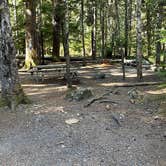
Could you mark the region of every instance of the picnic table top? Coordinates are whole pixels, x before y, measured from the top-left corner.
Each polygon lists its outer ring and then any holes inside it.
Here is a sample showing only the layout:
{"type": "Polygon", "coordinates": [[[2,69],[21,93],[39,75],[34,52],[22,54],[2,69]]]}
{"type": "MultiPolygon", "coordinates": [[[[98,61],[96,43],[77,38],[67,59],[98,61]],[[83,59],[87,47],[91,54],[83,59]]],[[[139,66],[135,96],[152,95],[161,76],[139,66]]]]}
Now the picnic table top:
{"type": "Polygon", "coordinates": [[[59,68],[65,68],[66,66],[66,64],[53,64],[49,65],[38,65],[32,68],[36,69],[40,69],[38,70],[43,69],[52,69],[56,68],[54,69],[59,68]]]}

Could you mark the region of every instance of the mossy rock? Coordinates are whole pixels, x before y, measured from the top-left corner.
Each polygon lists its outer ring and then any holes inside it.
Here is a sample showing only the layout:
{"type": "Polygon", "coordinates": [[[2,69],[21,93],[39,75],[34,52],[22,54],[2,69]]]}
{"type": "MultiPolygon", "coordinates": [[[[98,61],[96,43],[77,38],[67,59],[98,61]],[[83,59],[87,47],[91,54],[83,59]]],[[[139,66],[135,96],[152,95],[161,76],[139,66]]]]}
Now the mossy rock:
{"type": "Polygon", "coordinates": [[[80,89],[69,90],[67,93],[65,98],[69,100],[70,101],[80,101],[86,99],[87,99],[93,96],[92,91],[90,89],[86,88],[78,88],[80,89]]]}
{"type": "Polygon", "coordinates": [[[131,103],[143,103],[145,95],[144,97],[144,93],[143,93],[137,89],[135,88],[133,88],[128,91],[128,96],[130,100],[131,103]]]}

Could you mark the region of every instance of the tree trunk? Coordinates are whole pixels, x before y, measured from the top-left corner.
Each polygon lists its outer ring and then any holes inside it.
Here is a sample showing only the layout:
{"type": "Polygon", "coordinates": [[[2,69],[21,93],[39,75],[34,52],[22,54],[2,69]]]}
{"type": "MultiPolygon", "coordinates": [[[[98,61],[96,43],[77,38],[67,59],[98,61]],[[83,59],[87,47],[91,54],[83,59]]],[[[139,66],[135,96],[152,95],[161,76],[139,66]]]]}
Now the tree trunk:
{"type": "Polygon", "coordinates": [[[86,62],[85,61],[86,52],[85,49],[85,42],[84,29],[84,0],[81,0],[81,28],[82,42],[82,48],[83,60],[83,64],[84,66],[86,62]]]}
{"type": "Polygon", "coordinates": [[[42,0],[37,0],[36,13],[36,37],[35,41],[36,45],[35,43],[36,51],[38,56],[39,64],[43,63],[42,62],[41,57],[42,59],[42,14],[41,12],[42,0]]]}
{"type": "Polygon", "coordinates": [[[69,47],[69,13],[68,4],[68,0],[67,0],[65,1],[64,2],[64,18],[62,22],[62,26],[63,42],[64,52],[64,56],[66,59],[66,69],[67,83],[67,87],[70,88],[72,87],[72,82],[70,76],[70,62],[69,47]]]}
{"type": "Polygon", "coordinates": [[[114,39],[115,43],[115,54],[116,52],[119,53],[119,46],[120,32],[120,26],[119,11],[119,5],[118,0],[115,0],[115,17],[116,15],[115,20],[115,41],[114,39]]]}
{"type": "Polygon", "coordinates": [[[97,11],[96,5],[97,5],[95,1],[93,0],[92,2],[92,6],[93,10],[92,8],[93,13],[93,17],[92,21],[93,21],[92,25],[91,36],[92,52],[92,59],[96,59],[96,9],[97,11]]]}
{"type": "Polygon", "coordinates": [[[131,48],[132,42],[132,30],[131,32],[132,28],[132,2],[133,4],[132,0],[129,0],[129,9],[128,13],[129,17],[129,25],[128,30],[129,32],[128,41],[129,39],[128,44],[128,55],[131,56],[131,50],[132,46],[131,48]]]}
{"type": "Polygon", "coordinates": [[[101,1],[100,8],[100,17],[101,31],[101,57],[104,57],[105,55],[105,22],[104,13],[104,9],[105,5],[103,1],[101,1]]]}
{"type": "Polygon", "coordinates": [[[161,39],[160,32],[162,25],[162,14],[161,16],[162,11],[162,7],[159,3],[158,1],[157,16],[157,24],[156,22],[157,27],[156,30],[157,28],[156,37],[156,67],[159,68],[161,60],[161,56],[160,58],[161,54],[161,40],[160,42],[161,39]]]}
{"type": "Polygon", "coordinates": [[[36,37],[36,10],[35,12],[36,6],[36,2],[33,0],[28,0],[30,1],[26,1],[26,40],[25,38],[26,42],[26,49],[25,66],[23,66],[27,69],[30,69],[31,67],[36,65],[39,64],[39,58],[37,54],[36,45],[36,39],[35,41],[36,37]]]}
{"type": "Polygon", "coordinates": [[[25,101],[25,97],[22,89],[20,84],[17,67],[16,60],[16,51],[13,40],[12,35],[10,20],[9,11],[8,7],[7,0],[0,0],[0,47],[0,78],[2,87],[1,91],[1,95],[2,99],[0,103],[1,104],[2,104],[2,100],[4,105],[8,105],[12,110],[14,110],[18,104],[23,102],[25,101]]]}
{"type": "Polygon", "coordinates": [[[150,11],[150,4],[148,3],[146,3],[146,12],[147,26],[146,24],[147,30],[147,46],[148,54],[147,52],[149,58],[151,55],[151,20],[152,22],[150,11]]]}
{"type": "Polygon", "coordinates": [[[125,66],[124,61],[125,55],[122,48],[121,48],[120,52],[121,56],[122,69],[123,75],[123,79],[124,81],[126,76],[125,75],[125,66]]]}
{"type": "Polygon", "coordinates": [[[142,80],[142,27],[141,12],[142,0],[137,0],[136,3],[137,1],[136,7],[137,21],[136,26],[137,42],[137,59],[136,57],[137,61],[137,78],[139,81],[142,80]]]}
{"type": "Polygon", "coordinates": [[[125,0],[125,57],[129,56],[128,55],[128,0],[125,0]]]}
{"type": "Polygon", "coordinates": [[[61,23],[61,15],[60,2],[61,4],[60,0],[53,0],[53,56],[52,54],[53,58],[53,59],[58,60],[59,60],[60,56],[60,39],[61,23]]]}

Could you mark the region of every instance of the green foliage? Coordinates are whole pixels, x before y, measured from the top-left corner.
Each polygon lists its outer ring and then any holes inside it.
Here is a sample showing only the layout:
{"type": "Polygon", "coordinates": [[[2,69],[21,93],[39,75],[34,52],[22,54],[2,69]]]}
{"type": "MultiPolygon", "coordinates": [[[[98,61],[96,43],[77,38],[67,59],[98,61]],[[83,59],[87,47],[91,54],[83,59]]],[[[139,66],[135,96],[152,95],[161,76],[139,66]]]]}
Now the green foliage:
{"type": "MultiPolygon", "coordinates": [[[[98,0],[94,1],[84,1],[84,14],[85,12],[84,19],[85,45],[86,51],[86,55],[91,55],[91,32],[94,21],[94,8],[96,8],[97,12],[96,42],[97,48],[97,55],[99,55],[101,51],[101,31],[101,21],[100,14],[102,8],[104,12],[105,40],[105,49],[106,55],[114,52],[115,49],[115,54],[118,54],[117,48],[124,48],[126,39],[125,38],[125,1],[123,0],[118,1],[118,8],[119,18],[116,13],[115,1],[109,1],[105,0],[101,1],[98,0]],[[117,29],[117,19],[119,19],[119,29],[117,29]],[[116,35],[118,31],[119,35],[116,35]]],[[[159,33],[161,38],[159,40],[163,45],[166,41],[166,30],[165,25],[166,21],[163,19],[161,28],[157,30],[157,10],[160,5],[164,4],[163,0],[158,1],[154,0],[144,0],[142,7],[142,24],[143,22],[142,31],[143,51],[143,55],[147,56],[148,51],[147,32],[149,30],[151,36],[150,41],[151,39],[151,54],[150,58],[155,62],[156,48],[156,34],[159,33]],[[147,24],[147,9],[149,12],[150,24],[147,24]]],[[[71,55],[82,55],[81,25],[81,1],[75,0],[69,0],[69,16],[70,20],[69,25],[69,29],[70,33],[69,40],[70,51],[71,55]]],[[[20,0],[16,0],[16,6],[14,5],[12,0],[9,0],[11,15],[11,19],[14,39],[16,47],[19,51],[20,55],[25,53],[25,22],[26,24],[25,15],[25,5],[24,1],[20,0]],[[17,17],[15,19],[15,10],[17,11],[16,14],[17,17]]],[[[53,9],[52,0],[43,0],[41,7],[42,18],[41,27],[41,31],[43,35],[44,43],[44,49],[48,54],[52,54],[53,32],[53,27],[52,23],[53,9]]],[[[128,24],[131,22],[131,25],[128,25],[128,33],[129,33],[128,40],[128,47],[131,47],[130,54],[132,55],[136,53],[136,21],[134,18],[135,13],[134,0],[132,0],[132,21],[129,17],[129,12],[130,4],[128,4],[128,24]]],[[[63,1],[59,1],[61,2],[57,7],[55,11],[61,15],[61,19],[63,20],[64,10],[63,1]]],[[[62,34],[61,37],[61,50],[63,49],[62,44],[62,34]]],[[[166,9],[163,7],[163,11],[166,9]]]]}
{"type": "Polygon", "coordinates": [[[161,71],[157,73],[160,78],[166,81],[166,70],[161,70],[161,71]]]}

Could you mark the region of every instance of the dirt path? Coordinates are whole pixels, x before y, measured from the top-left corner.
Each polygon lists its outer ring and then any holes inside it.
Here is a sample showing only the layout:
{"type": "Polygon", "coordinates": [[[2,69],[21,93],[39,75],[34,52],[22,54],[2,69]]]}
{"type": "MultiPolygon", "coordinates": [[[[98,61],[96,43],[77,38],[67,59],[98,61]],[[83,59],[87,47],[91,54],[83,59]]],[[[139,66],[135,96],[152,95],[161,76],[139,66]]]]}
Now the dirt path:
{"type": "MultiPolygon", "coordinates": [[[[128,94],[131,89],[131,87],[111,88],[110,82],[121,82],[119,76],[115,76],[118,72],[112,71],[111,76],[107,75],[106,79],[100,80],[93,79],[93,74],[94,70],[90,68],[90,72],[86,69],[80,71],[81,77],[81,82],[76,86],[83,87],[90,87],[95,97],[110,91],[107,96],[107,100],[114,101],[113,103],[104,103],[96,102],[86,108],[84,106],[89,100],[85,100],[80,102],[70,102],[64,99],[66,92],[66,88],[63,81],[58,81],[54,84],[35,84],[29,80],[29,84],[25,84],[28,80],[23,80],[23,86],[28,95],[34,101],[31,105],[27,105],[20,106],[16,112],[11,112],[6,108],[0,110],[0,166],[131,166],[166,166],[166,122],[165,118],[161,118],[157,113],[160,108],[159,102],[154,102],[138,103],[132,104],[128,94]],[[70,125],[64,122],[72,117],[80,121],[78,123],[70,125]]],[[[166,90],[156,90],[157,86],[137,87],[137,89],[145,95],[151,93],[166,93],[166,90]]],[[[150,76],[147,72],[148,78],[144,81],[149,81],[154,80],[155,76],[150,76]]],[[[109,73],[110,68],[107,67],[102,70],[109,73]]],[[[130,82],[134,82],[134,77],[128,77],[130,82]]]]}

